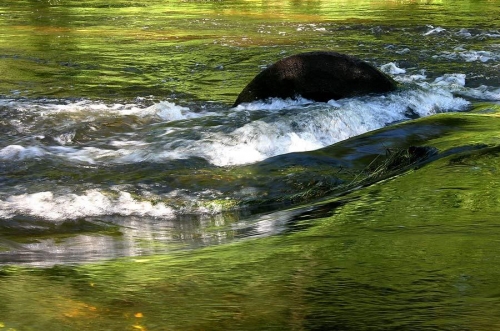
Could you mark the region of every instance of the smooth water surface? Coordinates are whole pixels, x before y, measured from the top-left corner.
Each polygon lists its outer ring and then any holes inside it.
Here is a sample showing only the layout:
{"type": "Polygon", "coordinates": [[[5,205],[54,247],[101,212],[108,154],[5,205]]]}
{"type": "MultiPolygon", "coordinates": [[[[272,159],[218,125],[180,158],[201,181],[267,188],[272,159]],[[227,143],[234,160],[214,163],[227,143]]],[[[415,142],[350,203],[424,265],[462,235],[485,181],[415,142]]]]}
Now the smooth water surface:
{"type": "Polygon", "coordinates": [[[498,166],[500,78],[500,2],[491,0],[473,1],[178,1],[22,0],[0,2],[0,329],[23,330],[268,330],[491,330],[500,327],[498,291],[498,166]],[[284,56],[311,50],[331,50],[359,57],[393,77],[400,85],[396,92],[319,103],[306,100],[265,100],[230,108],[237,95],[259,71],[284,56]]]}

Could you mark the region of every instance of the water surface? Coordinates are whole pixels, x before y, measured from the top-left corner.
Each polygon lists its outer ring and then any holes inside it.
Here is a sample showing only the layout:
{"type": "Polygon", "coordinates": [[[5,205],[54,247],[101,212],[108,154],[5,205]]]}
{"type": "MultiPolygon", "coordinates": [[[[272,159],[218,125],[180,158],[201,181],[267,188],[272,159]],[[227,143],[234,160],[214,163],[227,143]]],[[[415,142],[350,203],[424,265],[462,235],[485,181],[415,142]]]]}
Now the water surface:
{"type": "Polygon", "coordinates": [[[9,1],[0,4],[0,307],[0,328],[67,330],[99,329],[116,330],[266,329],[329,330],[491,330],[498,326],[497,189],[500,34],[498,1],[125,1],[53,1],[9,1]],[[311,50],[331,50],[359,57],[393,77],[400,85],[396,92],[320,103],[303,100],[265,100],[230,108],[239,92],[262,69],[285,56],[311,50]]]}

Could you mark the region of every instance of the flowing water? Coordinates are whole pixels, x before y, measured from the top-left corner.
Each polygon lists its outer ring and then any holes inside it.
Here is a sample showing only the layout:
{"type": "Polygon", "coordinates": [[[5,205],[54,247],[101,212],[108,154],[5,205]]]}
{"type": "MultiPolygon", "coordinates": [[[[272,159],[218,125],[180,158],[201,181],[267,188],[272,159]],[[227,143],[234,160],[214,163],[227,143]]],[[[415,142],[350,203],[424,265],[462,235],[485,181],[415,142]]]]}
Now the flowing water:
{"type": "Polygon", "coordinates": [[[494,0],[426,1],[310,0],[242,1],[17,0],[0,2],[0,330],[345,330],[494,330],[500,328],[499,206],[500,52],[500,3],[494,0]],[[231,108],[236,96],[257,73],[279,59],[302,51],[330,50],[361,57],[399,82],[398,91],[321,103],[308,100],[264,100],[231,108]]]}

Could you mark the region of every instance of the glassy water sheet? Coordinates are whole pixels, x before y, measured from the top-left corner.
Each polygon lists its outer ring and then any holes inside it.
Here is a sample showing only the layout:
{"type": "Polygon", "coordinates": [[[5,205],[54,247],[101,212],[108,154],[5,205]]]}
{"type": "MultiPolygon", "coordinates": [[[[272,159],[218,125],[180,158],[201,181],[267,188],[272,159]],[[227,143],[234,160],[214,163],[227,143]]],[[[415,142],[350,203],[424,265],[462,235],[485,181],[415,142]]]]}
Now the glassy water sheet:
{"type": "Polygon", "coordinates": [[[181,250],[192,249],[221,244],[248,238],[256,238],[300,229],[294,227],[296,222],[305,218],[310,208],[276,212],[249,217],[240,212],[211,215],[188,215],[170,219],[130,216],[124,217],[110,216],[97,219],[87,218],[83,220],[69,221],[59,224],[45,222],[13,221],[3,224],[0,242],[0,263],[6,265],[10,264],[40,266],[46,267],[55,265],[99,261],[125,256],[139,256],[170,253],[181,250]]]}

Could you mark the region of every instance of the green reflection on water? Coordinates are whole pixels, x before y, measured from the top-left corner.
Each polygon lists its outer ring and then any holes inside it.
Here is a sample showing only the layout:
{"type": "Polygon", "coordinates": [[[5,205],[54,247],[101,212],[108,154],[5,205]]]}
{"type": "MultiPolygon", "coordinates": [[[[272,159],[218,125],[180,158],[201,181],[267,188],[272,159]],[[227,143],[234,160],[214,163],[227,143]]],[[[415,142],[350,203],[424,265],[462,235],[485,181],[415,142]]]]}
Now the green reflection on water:
{"type": "MultiPolygon", "coordinates": [[[[391,42],[415,49],[421,46],[422,32],[412,36],[400,30],[396,31],[391,29],[412,25],[425,29],[426,24],[454,28],[498,28],[498,8],[493,1],[297,1],[161,1],[155,0],[136,2],[114,0],[111,4],[96,0],[73,1],[20,1],[0,3],[0,70],[3,76],[0,85],[0,94],[8,95],[68,97],[123,98],[150,95],[201,100],[213,100],[232,103],[236,95],[261,68],[286,55],[303,50],[330,49],[353,54],[378,64],[399,60],[418,61],[426,69],[431,70],[433,61],[413,55],[397,56],[382,49],[391,42]],[[380,25],[388,28],[381,34],[371,29],[380,25]],[[421,61],[431,61],[425,66],[421,61]]],[[[431,48],[447,50],[458,45],[443,45],[441,41],[426,40],[431,48]]],[[[448,62],[442,61],[435,66],[443,71],[448,62]]]]}
{"type": "MultiPolygon", "coordinates": [[[[167,255],[122,259],[101,263],[40,269],[3,267],[0,274],[0,324],[18,330],[44,329],[59,330],[105,329],[110,330],[261,330],[265,329],[298,330],[489,330],[500,327],[500,256],[498,216],[500,212],[500,185],[496,179],[500,170],[498,140],[498,113],[492,105],[489,114],[449,114],[436,116],[436,122],[455,123],[458,127],[430,140],[429,145],[441,146],[442,157],[424,166],[332,200],[308,206],[295,222],[307,224],[307,228],[277,236],[167,255]],[[459,151],[467,137],[476,137],[471,143],[489,147],[459,151]]],[[[423,125],[434,120],[429,118],[418,121],[423,125]]]]}

